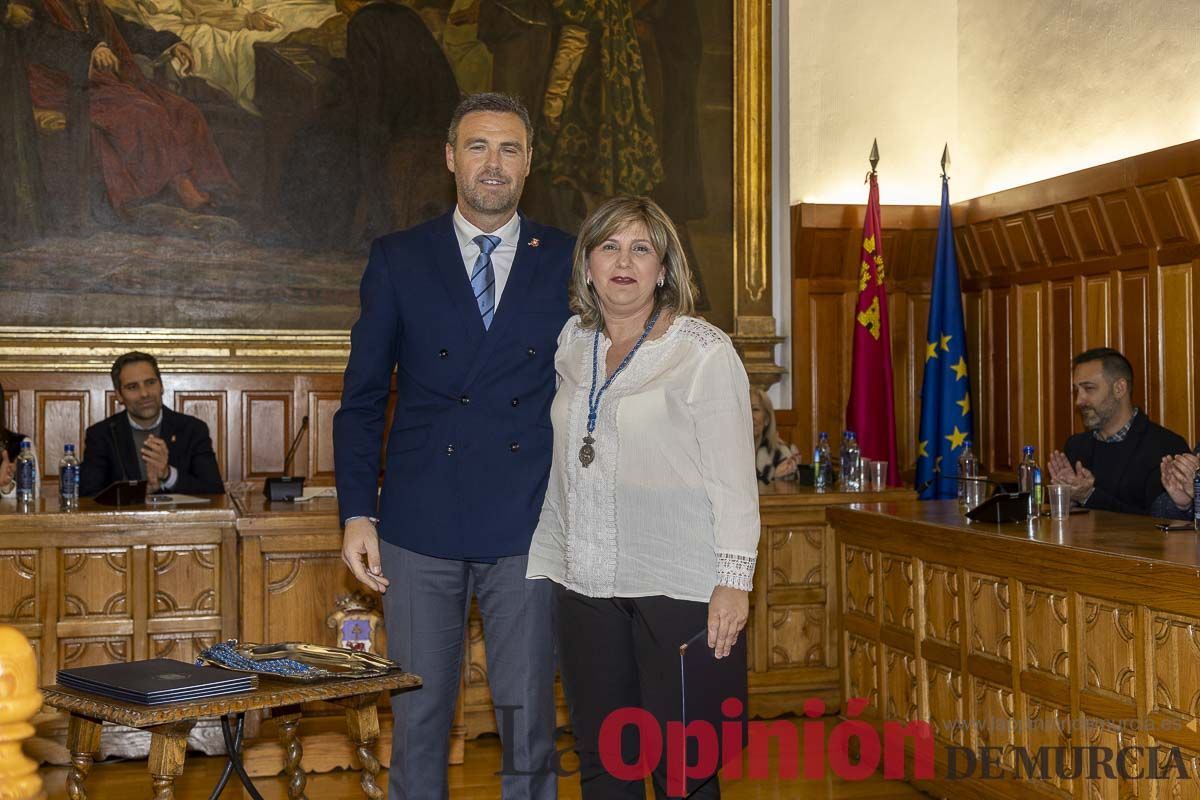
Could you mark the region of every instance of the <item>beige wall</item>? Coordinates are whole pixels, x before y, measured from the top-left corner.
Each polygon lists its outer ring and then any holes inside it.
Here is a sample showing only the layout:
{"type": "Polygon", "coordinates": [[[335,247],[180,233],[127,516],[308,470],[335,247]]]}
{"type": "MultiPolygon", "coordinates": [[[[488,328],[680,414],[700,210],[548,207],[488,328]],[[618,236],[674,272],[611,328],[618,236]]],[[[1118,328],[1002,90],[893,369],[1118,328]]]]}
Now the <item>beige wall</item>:
{"type": "Polygon", "coordinates": [[[956,201],[1200,138],[1200,17],[1194,0],[892,0],[796,0],[790,4],[791,203],[862,203],[865,157],[873,137],[878,137],[883,157],[880,167],[883,203],[937,203],[937,162],[943,142],[951,143],[952,198],[956,201]]]}

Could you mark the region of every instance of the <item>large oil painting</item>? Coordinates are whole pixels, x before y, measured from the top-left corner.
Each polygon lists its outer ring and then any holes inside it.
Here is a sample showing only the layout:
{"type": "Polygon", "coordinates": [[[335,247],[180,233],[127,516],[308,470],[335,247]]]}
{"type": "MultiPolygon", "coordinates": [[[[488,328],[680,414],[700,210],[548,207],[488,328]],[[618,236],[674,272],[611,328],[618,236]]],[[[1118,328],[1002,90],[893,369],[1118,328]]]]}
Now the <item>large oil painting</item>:
{"type": "Polygon", "coordinates": [[[733,8],[723,0],[0,0],[0,326],[345,330],[357,316],[357,283],[371,238],[442,213],[453,204],[453,182],[444,165],[445,126],[460,94],[493,89],[522,97],[535,120],[534,165],[521,208],[535,219],[573,232],[591,207],[613,193],[649,194],[659,200],[677,223],[701,281],[703,313],[727,330],[732,324],[733,8]]]}

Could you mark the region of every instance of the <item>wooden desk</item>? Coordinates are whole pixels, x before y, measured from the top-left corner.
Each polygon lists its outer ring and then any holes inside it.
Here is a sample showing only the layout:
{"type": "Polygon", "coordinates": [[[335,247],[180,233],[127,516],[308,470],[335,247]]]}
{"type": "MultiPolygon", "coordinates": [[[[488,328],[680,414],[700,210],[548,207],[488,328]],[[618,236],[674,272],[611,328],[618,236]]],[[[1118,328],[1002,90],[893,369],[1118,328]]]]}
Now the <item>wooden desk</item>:
{"type": "MultiPolygon", "coordinates": [[[[1098,512],[1070,517],[1064,524],[1042,519],[1028,526],[968,523],[952,501],[907,502],[832,508],[827,512],[837,540],[842,662],[841,679],[843,694],[870,700],[864,718],[929,721],[937,738],[936,780],[916,784],[936,796],[1108,799],[1200,797],[1200,536],[1194,533],[1161,533],[1147,517],[1098,512]],[[1128,780],[1087,775],[1016,780],[1017,747],[1106,747],[1111,749],[1179,746],[1190,779],[1128,780]],[[945,780],[948,747],[1003,747],[1004,779],[945,780]]],[[[1136,768],[1147,770],[1145,749],[1133,761],[1136,768]]]]}
{"type": "Polygon", "coordinates": [[[220,495],[206,505],[189,505],[163,509],[113,510],[83,499],[78,510],[61,513],[57,496],[42,499],[26,514],[12,499],[0,500],[0,622],[14,626],[30,639],[38,659],[40,684],[53,684],[57,669],[165,656],[190,662],[202,648],[237,635],[237,554],[234,504],[220,495]]]}
{"type": "Polygon", "coordinates": [[[152,732],[148,768],[152,777],[156,800],[172,800],[174,779],[183,773],[187,735],[198,719],[268,709],[280,720],[280,737],[288,754],[289,797],[304,797],[305,777],[301,767],[302,749],[296,734],[301,704],[316,701],[332,702],[345,707],[348,733],[361,764],[361,784],[364,794],[373,800],[385,797],[375,780],[381,768],[372,751],[380,730],[376,708],[377,696],[384,692],[413,689],[420,685],[419,677],[399,672],[384,676],[359,679],[335,679],[309,685],[261,678],[255,691],[205,700],[149,706],[104,698],[57,685],[43,689],[45,704],[69,713],[68,743],[72,758],[72,769],[67,779],[68,795],[79,800],[87,800],[83,784],[99,746],[101,724],[106,721],[152,732]]]}

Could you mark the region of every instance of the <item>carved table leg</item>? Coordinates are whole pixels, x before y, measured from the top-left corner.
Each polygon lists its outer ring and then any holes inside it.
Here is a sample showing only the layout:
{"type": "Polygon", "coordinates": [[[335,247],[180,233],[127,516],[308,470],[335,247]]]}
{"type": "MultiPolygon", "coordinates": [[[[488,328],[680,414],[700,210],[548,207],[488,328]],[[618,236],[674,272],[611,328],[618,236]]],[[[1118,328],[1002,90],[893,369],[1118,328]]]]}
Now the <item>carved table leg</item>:
{"type": "Polygon", "coordinates": [[[87,794],[83,783],[90,770],[94,755],[99,751],[101,723],[98,721],[72,714],[69,719],[67,739],[67,745],[71,755],[72,766],[67,778],[66,787],[69,800],[87,800],[87,794]]]}
{"type": "Polygon", "coordinates": [[[195,724],[195,720],[186,720],[150,728],[151,741],[147,767],[151,774],[155,800],[174,800],[174,779],[183,773],[188,734],[195,724]]]}
{"type": "Polygon", "coordinates": [[[380,731],[377,709],[373,702],[373,695],[370,704],[357,707],[349,706],[346,711],[349,737],[356,746],[356,754],[362,765],[361,786],[364,793],[371,800],[381,800],[386,796],[376,782],[380,771],[380,764],[374,753],[374,745],[380,731]]]}
{"type": "Polygon", "coordinates": [[[278,726],[278,735],[284,750],[284,772],[288,779],[288,800],[306,800],[305,790],[307,779],[302,767],[303,750],[301,742],[297,734],[300,712],[296,706],[271,712],[278,726]]]}

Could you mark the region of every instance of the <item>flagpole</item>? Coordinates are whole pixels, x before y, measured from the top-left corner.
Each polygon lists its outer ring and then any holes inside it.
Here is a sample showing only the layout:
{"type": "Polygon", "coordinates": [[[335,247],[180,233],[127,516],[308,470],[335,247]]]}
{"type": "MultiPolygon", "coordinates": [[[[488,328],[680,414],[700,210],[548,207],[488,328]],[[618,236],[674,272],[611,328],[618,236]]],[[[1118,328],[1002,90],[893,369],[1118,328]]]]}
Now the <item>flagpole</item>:
{"type": "Polygon", "coordinates": [[[940,162],[942,171],[941,176],[943,180],[948,180],[948,170],[950,163],[950,155],[948,149],[948,143],[945,143],[943,153],[940,162]]]}

